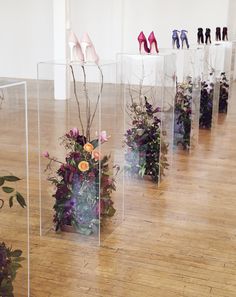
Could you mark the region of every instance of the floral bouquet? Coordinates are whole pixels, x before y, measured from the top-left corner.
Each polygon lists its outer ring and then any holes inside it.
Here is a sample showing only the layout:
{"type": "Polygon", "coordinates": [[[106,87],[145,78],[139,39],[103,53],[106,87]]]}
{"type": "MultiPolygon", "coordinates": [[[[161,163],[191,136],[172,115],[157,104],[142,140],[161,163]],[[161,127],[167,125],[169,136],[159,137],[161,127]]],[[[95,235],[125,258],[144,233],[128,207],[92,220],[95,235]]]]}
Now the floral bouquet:
{"type": "Polygon", "coordinates": [[[151,177],[154,182],[159,182],[160,177],[164,175],[164,171],[169,167],[167,160],[168,147],[165,143],[163,138],[161,141],[161,121],[157,114],[161,111],[159,107],[154,108],[152,104],[149,103],[146,96],[141,96],[139,104],[135,103],[133,99],[131,104],[127,106],[127,112],[131,120],[132,127],[127,130],[125,134],[125,143],[127,147],[125,155],[126,167],[127,173],[132,176],[138,176],[142,178],[146,175],[151,177]]]}
{"type": "Polygon", "coordinates": [[[22,251],[20,250],[12,250],[12,248],[7,247],[5,243],[3,242],[1,243],[0,244],[0,296],[3,297],[14,297],[14,293],[13,282],[15,280],[18,269],[22,267],[20,263],[20,262],[24,260],[24,258],[20,256],[22,255],[22,251]]]}
{"type": "Polygon", "coordinates": [[[219,106],[219,113],[227,113],[228,107],[229,89],[229,82],[226,76],[225,72],[221,73],[220,85],[220,89],[219,106]]]}
{"type": "Polygon", "coordinates": [[[201,128],[205,128],[210,129],[212,125],[213,109],[213,101],[214,87],[214,83],[207,81],[203,81],[202,83],[201,90],[200,109],[199,127],[201,128]]]}
{"type": "Polygon", "coordinates": [[[192,90],[193,86],[191,77],[185,82],[177,84],[176,90],[175,105],[175,117],[174,134],[175,144],[181,144],[185,150],[190,148],[191,127],[192,113],[192,90]]]}
{"type": "Polygon", "coordinates": [[[68,151],[64,162],[60,162],[55,158],[50,156],[48,152],[44,152],[44,156],[50,161],[46,170],[51,170],[52,163],[59,163],[60,166],[55,175],[51,175],[47,178],[55,187],[55,192],[52,196],[55,198],[54,211],[55,211],[54,218],[55,230],[69,231],[68,227],[72,227],[73,231],[86,235],[98,232],[99,224],[101,218],[114,216],[115,211],[111,197],[112,192],[116,190],[115,182],[119,167],[114,165],[116,172],[115,176],[110,170],[109,165],[110,156],[102,156],[98,149],[98,144],[109,141],[105,131],[101,133],[99,138],[89,142],[83,135],[80,135],[77,128],[72,128],[62,139],[62,143],[68,151]]]}

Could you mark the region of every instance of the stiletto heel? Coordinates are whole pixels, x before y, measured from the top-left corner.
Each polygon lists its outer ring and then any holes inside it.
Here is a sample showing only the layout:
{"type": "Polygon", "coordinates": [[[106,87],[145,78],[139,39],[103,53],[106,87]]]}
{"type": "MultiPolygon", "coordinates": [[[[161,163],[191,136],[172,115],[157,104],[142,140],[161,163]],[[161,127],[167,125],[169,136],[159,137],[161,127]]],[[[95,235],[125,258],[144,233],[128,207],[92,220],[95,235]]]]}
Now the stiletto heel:
{"type": "Polygon", "coordinates": [[[93,62],[97,64],[98,64],[99,60],[99,58],[96,52],[93,44],[90,38],[87,33],[85,33],[81,41],[82,52],[83,52],[85,62],[93,62]]]}
{"type": "Polygon", "coordinates": [[[138,37],[139,46],[139,50],[140,54],[150,53],[150,50],[147,45],[147,40],[143,32],[144,31],[141,31],[138,37]]]}
{"type": "Polygon", "coordinates": [[[156,39],[153,31],[152,31],[149,36],[148,39],[150,46],[150,53],[153,54],[157,54],[159,52],[156,39]]]}
{"type": "Polygon", "coordinates": [[[83,55],[81,47],[75,34],[71,31],[69,33],[68,43],[70,48],[70,60],[73,61],[78,61],[83,63],[84,61],[84,55],[83,55]]]}

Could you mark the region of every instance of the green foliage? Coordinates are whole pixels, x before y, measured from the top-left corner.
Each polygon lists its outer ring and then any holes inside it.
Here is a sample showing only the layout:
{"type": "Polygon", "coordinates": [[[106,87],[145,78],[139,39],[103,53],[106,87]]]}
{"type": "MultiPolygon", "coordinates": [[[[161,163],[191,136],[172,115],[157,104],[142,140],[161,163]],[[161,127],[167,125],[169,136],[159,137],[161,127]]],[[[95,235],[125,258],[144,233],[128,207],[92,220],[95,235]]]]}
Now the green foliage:
{"type": "Polygon", "coordinates": [[[5,243],[3,242],[1,243],[0,244],[0,297],[14,297],[14,293],[13,282],[15,280],[18,269],[22,267],[20,263],[26,259],[22,257],[22,251],[20,250],[14,250],[11,248],[7,247],[5,243]]]}
{"type": "MultiPolygon", "coordinates": [[[[27,206],[26,203],[25,198],[20,193],[16,191],[16,189],[7,185],[4,184],[9,183],[15,183],[21,180],[17,177],[13,175],[8,175],[10,176],[0,176],[0,186],[2,190],[5,194],[12,194],[10,195],[9,196],[9,206],[13,208],[14,200],[15,199],[19,205],[23,208],[27,206]]],[[[4,205],[4,200],[2,199],[0,199],[1,204],[0,206],[0,210],[4,205]]]]}

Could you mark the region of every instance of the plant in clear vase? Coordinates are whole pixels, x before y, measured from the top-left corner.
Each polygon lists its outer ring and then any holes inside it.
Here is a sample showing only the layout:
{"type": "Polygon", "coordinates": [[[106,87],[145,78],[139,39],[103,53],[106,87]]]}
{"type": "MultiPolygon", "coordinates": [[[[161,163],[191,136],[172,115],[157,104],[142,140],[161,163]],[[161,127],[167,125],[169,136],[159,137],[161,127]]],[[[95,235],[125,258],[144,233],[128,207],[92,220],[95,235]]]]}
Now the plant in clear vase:
{"type": "Polygon", "coordinates": [[[56,157],[51,157],[47,151],[42,154],[49,162],[45,171],[49,171],[48,180],[54,186],[55,190],[53,197],[55,201],[53,208],[54,212],[53,220],[56,232],[61,231],[76,232],[85,235],[97,234],[98,232],[100,223],[103,223],[106,217],[112,217],[116,212],[112,198],[112,192],[116,190],[116,178],[119,171],[119,166],[110,164],[111,156],[107,155],[102,156],[101,151],[101,145],[109,140],[106,131],[102,131],[97,137],[91,140],[90,130],[94,119],[102,92],[103,84],[103,76],[100,67],[98,66],[102,79],[101,87],[93,114],[91,116],[90,100],[86,83],[86,75],[84,66],[81,66],[84,74],[84,92],[86,100],[86,111],[87,117],[85,130],[80,114],[80,102],[77,95],[74,71],[71,65],[74,88],[74,93],[78,108],[78,115],[82,133],[80,133],[78,128],[73,128],[62,137],[61,145],[65,147],[65,162],[58,161],[56,157]],[[53,165],[59,164],[59,167],[54,171],[53,165]]]}
{"type": "Polygon", "coordinates": [[[190,77],[186,79],[186,81],[181,83],[177,83],[176,89],[175,104],[175,114],[174,135],[175,143],[176,145],[181,144],[185,150],[190,148],[191,127],[192,113],[192,93],[193,85],[191,77],[190,77]]]}
{"type": "MultiPolygon", "coordinates": [[[[0,297],[14,297],[14,292],[13,281],[15,280],[18,269],[22,267],[20,263],[21,261],[26,260],[22,256],[22,251],[18,249],[14,250],[10,247],[7,246],[5,242],[0,242],[0,297]]],[[[26,207],[25,199],[22,194],[18,192],[15,188],[13,188],[11,184],[20,181],[20,179],[13,175],[2,175],[0,178],[0,186],[4,194],[8,197],[8,201],[10,208],[14,206],[13,205],[15,200],[22,208],[26,207]]],[[[1,198],[0,201],[0,210],[2,210],[5,204],[5,199],[1,198]]]]}
{"type": "Polygon", "coordinates": [[[214,87],[214,83],[210,81],[203,81],[201,84],[201,93],[200,106],[200,110],[199,127],[202,128],[210,129],[212,125],[213,109],[213,101],[214,87]]]}
{"type": "Polygon", "coordinates": [[[228,80],[225,72],[223,72],[222,74],[221,72],[220,85],[220,89],[219,106],[219,113],[227,113],[228,107],[229,89],[229,82],[228,80]]]}
{"type": "Polygon", "coordinates": [[[131,121],[131,127],[126,132],[124,141],[126,146],[125,159],[126,162],[125,167],[126,171],[129,175],[143,178],[145,176],[150,176],[153,181],[158,183],[160,179],[165,173],[169,166],[167,158],[168,147],[161,135],[161,120],[158,114],[162,110],[158,107],[154,107],[149,102],[147,96],[140,95],[137,104],[131,94],[131,103],[126,105],[127,113],[131,121]]]}

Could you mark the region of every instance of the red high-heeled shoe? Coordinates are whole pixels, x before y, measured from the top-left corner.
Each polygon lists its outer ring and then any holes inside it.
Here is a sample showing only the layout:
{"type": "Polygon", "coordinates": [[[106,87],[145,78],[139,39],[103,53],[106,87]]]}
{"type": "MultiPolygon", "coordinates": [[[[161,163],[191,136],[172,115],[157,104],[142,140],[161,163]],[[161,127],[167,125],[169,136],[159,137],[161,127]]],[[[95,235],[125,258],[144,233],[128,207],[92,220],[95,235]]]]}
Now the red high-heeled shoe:
{"type": "Polygon", "coordinates": [[[152,31],[149,36],[148,39],[150,46],[150,53],[153,54],[157,54],[159,51],[156,39],[153,31],[152,31]]]}
{"type": "Polygon", "coordinates": [[[144,31],[140,32],[139,37],[138,35],[139,49],[140,54],[150,53],[148,52],[150,52],[150,48],[149,50],[147,43],[147,40],[143,32],[144,31]]]}

